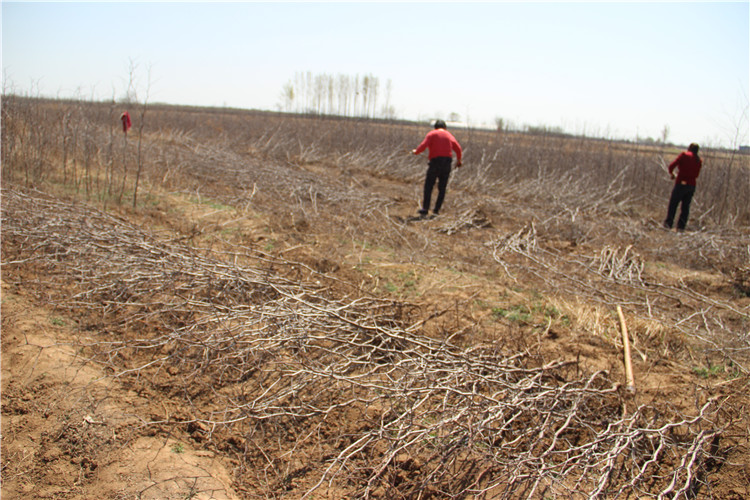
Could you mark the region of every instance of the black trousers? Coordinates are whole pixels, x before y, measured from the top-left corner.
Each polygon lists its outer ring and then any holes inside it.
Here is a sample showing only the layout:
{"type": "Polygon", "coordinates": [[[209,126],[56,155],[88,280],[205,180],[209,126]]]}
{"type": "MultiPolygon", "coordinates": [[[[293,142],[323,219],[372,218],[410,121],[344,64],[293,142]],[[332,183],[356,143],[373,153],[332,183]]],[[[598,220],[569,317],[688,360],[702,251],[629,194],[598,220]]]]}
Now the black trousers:
{"type": "Polygon", "coordinates": [[[427,214],[430,208],[432,192],[437,181],[438,192],[433,211],[435,214],[439,213],[444,200],[451,171],[452,157],[437,157],[430,160],[429,161],[425,179],[422,209],[419,213],[427,214]]]}
{"type": "Polygon", "coordinates": [[[676,227],[680,230],[684,230],[688,220],[691,202],[695,191],[695,186],[680,184],[675,184],[671,194],[668,207],[667,216],[664,222],[665,227],[672,228],[678,205],[682,204],[680,214],[676,227]]]}

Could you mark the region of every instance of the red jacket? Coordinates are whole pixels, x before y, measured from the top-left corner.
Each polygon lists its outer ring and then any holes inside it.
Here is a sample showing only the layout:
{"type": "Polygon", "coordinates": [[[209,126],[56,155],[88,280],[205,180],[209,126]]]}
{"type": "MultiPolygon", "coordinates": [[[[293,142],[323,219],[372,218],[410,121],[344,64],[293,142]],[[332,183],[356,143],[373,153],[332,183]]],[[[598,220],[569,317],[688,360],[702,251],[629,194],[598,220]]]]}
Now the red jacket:
{"type": "Polygon", "coordinates": [[[462,150],[460,145],[451,133],[444,129],[440,128],[431,131],[427,134],[421,144],[415,150],[416,154],[419,154],[429,147],[428,159],[432,159],[438,157],[452,157],[452,151],[455,151],[457,162],[461,162],[462,156],[462,150]]]}
{"type": "Polygon", "coordinates": [[[123,112],[120,118],[121,118],[123,127],[123,132],[127,133],[127,131],[131,128],[132,124],[130,114],[126,111],[124,112],[123,112]]]}
{"type": "Polygon", "coordinates": [[[684,184],[694,186],[696,185],[696,180],[700,172],[702,165],[701,159],[695,154],[689,151],[686,151],[679,154],[677,158],[669,165],[668,171],[672,175],[675,168],[679,170],[675,182],[677,184],[684,184]]]}

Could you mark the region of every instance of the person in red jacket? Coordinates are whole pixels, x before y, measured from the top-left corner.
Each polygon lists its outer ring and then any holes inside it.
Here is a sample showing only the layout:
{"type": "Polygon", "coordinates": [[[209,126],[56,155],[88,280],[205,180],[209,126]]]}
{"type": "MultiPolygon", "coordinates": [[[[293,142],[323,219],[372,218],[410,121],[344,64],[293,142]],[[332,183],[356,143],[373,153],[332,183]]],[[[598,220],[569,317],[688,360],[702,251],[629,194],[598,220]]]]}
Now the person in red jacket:
{"type": "Polygon", "coordinates": [[[123,131],[126,136],[129,129],[131,128],[132,124],[131,118],[128,111],[124,111],[121,115],[120,118],[122,122],[123,131]]]}
{"type": "Polygon", "coordinates": [[[672,228],[678,205],[682,204],[680,214],[677,224],[677,229],[680,231],[684,230],[688,220],[691,202],[696,188],[696,180],[700,172],[702,165],[702,161],[698,155],[699,147],[697,143],[691,143],[687,151],[680,153],[674,161],[669,165],[668,170],[671,177],[675,182],[670,198],[667,214],[664,224],[665,228],[670,229],[672,228]],[[673,173],[677,168],[677,174],[673,173]]]}
{"type": "Polygon", "coordinates": [[[437,180],[438,193],[433,212],[437,216],[443,203],[451,170],[453,151],[456,155],[456,165],[459,169],[462,165],[462,148],[452,134],[447,131],[446,123],[442,120],[437,120],[434,125],[434,130],[427,133],[422,143],[411,153],[417,155],[428,149],[428,167],[425,178],[422,207],[419,211],[420,216],[424,217],[429,213],[432,191],[437,180]]]}

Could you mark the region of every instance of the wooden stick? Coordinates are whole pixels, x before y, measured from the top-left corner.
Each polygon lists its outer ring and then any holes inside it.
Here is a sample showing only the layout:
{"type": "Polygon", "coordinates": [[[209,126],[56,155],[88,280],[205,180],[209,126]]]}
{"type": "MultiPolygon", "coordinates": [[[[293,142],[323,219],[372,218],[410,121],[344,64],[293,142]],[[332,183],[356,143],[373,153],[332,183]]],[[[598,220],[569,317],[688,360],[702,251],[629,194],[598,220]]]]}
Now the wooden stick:
{"type": "Polygon", "coordinates": [[[617,311],[619,317],[624,347],[624,358],[628,392],[635,392],[635,385],[631,359],[629,337],[625,320],[621,307],[618,304],[617,311]]]}

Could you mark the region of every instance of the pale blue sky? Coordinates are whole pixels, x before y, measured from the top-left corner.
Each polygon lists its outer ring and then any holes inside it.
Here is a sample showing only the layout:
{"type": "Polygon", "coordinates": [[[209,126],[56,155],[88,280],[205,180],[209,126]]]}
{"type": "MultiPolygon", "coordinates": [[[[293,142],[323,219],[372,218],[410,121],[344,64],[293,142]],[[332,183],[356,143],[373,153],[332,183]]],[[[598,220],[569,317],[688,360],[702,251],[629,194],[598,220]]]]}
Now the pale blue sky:
{"type": "Polygon", "coordinates": [[[491,124],[497,116],[515,125],[544,125],[572,132],[621,138],[658,137],[668,125],[670,140],[683,145],[695,140],[706,145],[750,144],[748,121],[750,66],[750,2],[637,2],[323,3],[195,3],[101,2],[74,3],[2,2],[2,64],[4,89],[37,95],[105,99],[124,96],[131,61],[135,61],[142,94],[151,67],[150,102],[264,109],[278,109],[282,87],[299,72],[357,75],[371,74],[392,84],[391,102],[400,118],[425,119],[456,114],[473,125],[491,124]]]}

